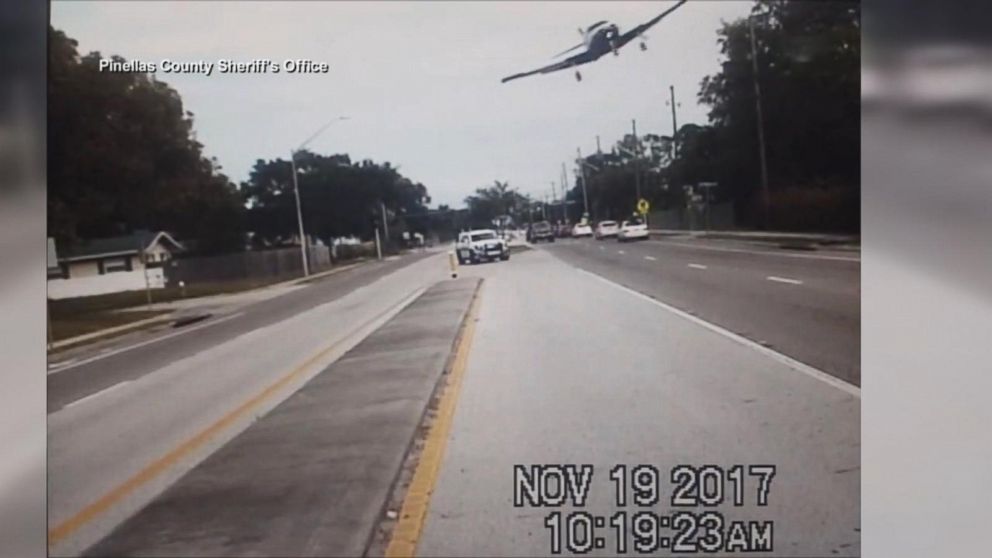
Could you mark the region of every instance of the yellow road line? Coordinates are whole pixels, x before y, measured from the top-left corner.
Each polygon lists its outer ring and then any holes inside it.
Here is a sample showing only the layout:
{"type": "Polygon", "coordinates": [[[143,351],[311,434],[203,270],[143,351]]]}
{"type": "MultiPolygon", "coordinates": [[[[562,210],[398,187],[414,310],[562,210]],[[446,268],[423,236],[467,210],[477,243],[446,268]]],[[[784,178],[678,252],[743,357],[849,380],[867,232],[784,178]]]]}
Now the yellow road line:
{"type": "Polygon", "coordinates": [[[436,483],[463,378],[467,365],[477,318],[482,285],[472,299],[457,346],[448,381],[440,400],[437,416],[431,426],[415,471],[403,501],[398,519],[385,553],[386,558],[413,557],[427,516],[430,498],[436,483]]]}
{"type": "Polygon", "coordinates": [[[240,418],[251,412],[282,389],[302,375],[309,368],[336,348],[359,332],[412,299],[415,290],[411,295],[365,322],[351,334],[321,350],[261,392],[225,415],[205,429],[162,456],[153,461],[133,476],[52,529],[48,533],[48,545],[50,549],[83,526],[106,511],[134,491],[176,464],[209,441],[240,418]]]}

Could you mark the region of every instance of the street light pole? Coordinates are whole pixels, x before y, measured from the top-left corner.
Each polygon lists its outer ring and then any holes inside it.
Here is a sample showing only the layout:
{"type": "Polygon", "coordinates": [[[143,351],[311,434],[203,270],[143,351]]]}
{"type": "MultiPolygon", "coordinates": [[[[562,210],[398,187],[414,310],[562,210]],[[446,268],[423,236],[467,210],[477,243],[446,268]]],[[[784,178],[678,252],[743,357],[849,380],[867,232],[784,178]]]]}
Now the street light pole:
{"type": "Polygon", "coordinates": [[[295,162],[296,150],[291,153],[291,162],[296,209],[298,225],[298,231],[300,239],[301,254],[304,277],[309,276],[309,268],[308,245],[304,231],[301,206],[301,201],[299,193],[297,173],[295,162]]]}
{"type": "Polygon", "coordinates": [[[295,163],[296,154],[300,151],[333,123],[342,120],[346,120],[350,118],[346,116],[340,116],[328,122],[313,134],[298,147],[290,152],[291,158],[291,165],[298,226],[298,231],[300,238],[300,245],[303,271],[304,277],[309,276],[308,242],[305,233],[302,215],[301,199],[299,192],[297,171],[295,163]]]}
{"type": "Polygon", "coordinates": [[[763,220],[764,227],[767,231],[769,226],[770,210],[770,195],[768,181],[766,155],[760,87],[758,77],[758,71],[756,45],[753,20],[754,15],[748,17],[752,67],[752,75],[754,84],[757,120],[762,190],[763,220]]]}
{"type": "Polygon", "coordinates": [[[389,231],[388,227],[386,207],[384,202],[380,202],[381,207],[383,230],[384,235],[384,239],[388,244],[389,238],[389,231]]]}

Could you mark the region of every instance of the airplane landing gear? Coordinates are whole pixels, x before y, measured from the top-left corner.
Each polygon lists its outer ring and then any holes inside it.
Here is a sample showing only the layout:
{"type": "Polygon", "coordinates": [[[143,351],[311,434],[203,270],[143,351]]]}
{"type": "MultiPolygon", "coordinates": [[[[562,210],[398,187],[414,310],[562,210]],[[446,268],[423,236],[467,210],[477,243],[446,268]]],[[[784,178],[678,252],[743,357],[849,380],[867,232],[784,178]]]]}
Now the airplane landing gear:
{"type": "Polygon", "coordinates": [[[575,74],[576,80],[579,82],[581,82],[582,78],[581,73],[578,71],[576,71],[575,74]]]}
{"type": "Polygon", "coordinates": [[[645,42],[641,42],[640,45],[641,52],[642,51],[646,51],[647,49],[647,45],[645,42]]]}

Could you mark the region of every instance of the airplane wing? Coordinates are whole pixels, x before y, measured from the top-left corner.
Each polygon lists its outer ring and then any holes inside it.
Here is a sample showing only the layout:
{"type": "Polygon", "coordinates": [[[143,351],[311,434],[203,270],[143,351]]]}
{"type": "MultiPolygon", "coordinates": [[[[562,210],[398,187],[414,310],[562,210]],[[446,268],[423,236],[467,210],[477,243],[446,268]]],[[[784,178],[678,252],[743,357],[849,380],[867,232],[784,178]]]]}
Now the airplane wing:
{"type": "Polygon", "coordinates": [[[585,46],[585,43],[580,43],[572,47],[553,56],[553,58],[557,58],[572,51],[582,47],[585,46]]]}
{"type": "Polygon", "coordinates": [[[601,55],[595,55],[586,51],[566,59],[560,62],[553,64],[534,70],[516,74],[503,78],[501,81],[505,83],[511,80],[538,74],[544,74],[553,72],[588,63],[598,59],[601,55]]]}
{"type": "Polygon", "coordinates": [[[688,0],[681,0],[674,6],[668,9],[654,18],[620,35],[617,39],[614,48],[618,49],[636,38],[648,29],[656,24],[662,19],[683,5],[688,0]]]}

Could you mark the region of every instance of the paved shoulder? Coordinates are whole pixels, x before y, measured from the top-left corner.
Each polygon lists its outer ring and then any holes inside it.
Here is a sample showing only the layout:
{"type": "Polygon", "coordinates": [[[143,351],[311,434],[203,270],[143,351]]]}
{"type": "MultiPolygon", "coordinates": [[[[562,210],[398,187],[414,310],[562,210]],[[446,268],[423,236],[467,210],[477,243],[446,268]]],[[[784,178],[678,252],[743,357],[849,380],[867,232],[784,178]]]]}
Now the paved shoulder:
{"type": "Polygon", "coordinates": [[[362,555],[447,359],[480,279],[465,278],[437,284],[276,408],[189,473],[159,497],[86,553],[93,556],[126,555],[270,555],[291,556],[362,555]]]}

